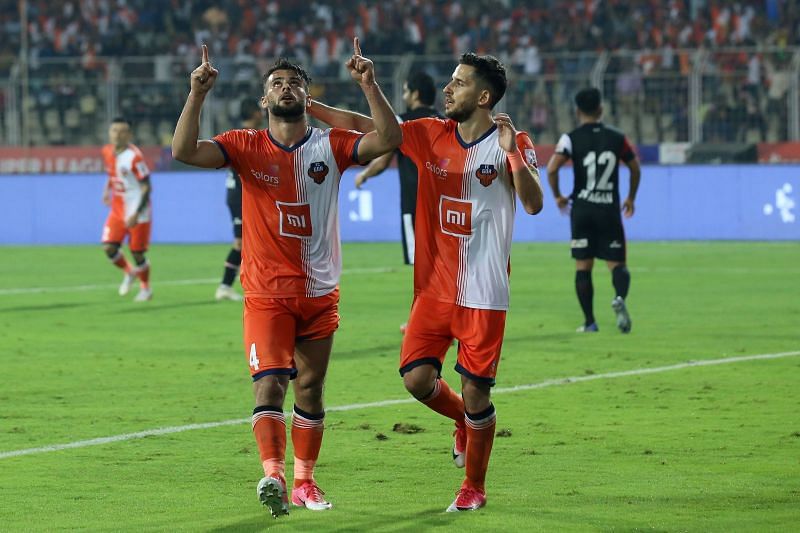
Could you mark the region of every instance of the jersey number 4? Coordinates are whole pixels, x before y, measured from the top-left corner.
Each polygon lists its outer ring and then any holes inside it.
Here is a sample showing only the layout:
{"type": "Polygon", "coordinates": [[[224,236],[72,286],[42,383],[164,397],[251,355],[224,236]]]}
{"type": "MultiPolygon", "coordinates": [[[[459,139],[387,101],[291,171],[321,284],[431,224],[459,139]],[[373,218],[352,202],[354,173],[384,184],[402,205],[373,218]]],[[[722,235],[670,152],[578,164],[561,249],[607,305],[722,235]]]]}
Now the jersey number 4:
{"type": "Polygon", "coordinates": [[[258,370],[259,366],[259,360],[257,356],[256,345],[255,343],[252,343],[250,348],[249,359],[249,364],[254,370],[258,370]]]}
{"type": "Polygon", "coordinates": [[[586,190],[602,190],[604,191],[613,190],[613,183],[610,183],[610,178],[616,165],[617,159],[615,154],[610,151],[602,151],[598,157],[595,151],[590,151],[583,160],[583,165],[586,170],[587,179],[586,190]],[[604,167],[599,182],[596,179],[598,166],[604,167]]]}

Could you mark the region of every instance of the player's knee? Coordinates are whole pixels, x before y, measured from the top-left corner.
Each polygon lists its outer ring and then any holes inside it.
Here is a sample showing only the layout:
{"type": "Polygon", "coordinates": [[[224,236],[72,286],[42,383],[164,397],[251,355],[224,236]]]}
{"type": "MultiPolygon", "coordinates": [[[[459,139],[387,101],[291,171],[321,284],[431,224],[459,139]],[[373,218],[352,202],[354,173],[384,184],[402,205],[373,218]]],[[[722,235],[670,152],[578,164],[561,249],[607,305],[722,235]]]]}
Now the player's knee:
{"type": "Polygon", "coordinates": [[[295,395],[299,397],[301,396],[310,400],[322,398],[324,386],[324,376],[318,376],[314,375],[310,376],[299,376],[295,380],[294,385],[295,395]]]}
{"type": "Polygon", "coordinates": [[[137,265],[141,265],[145,263],[146,262],[146,258],[144,254],[144,252],[132,252],[132,256],[134,260],[137,265]]]}
{"type": "Polygon", "coordinates": [[[491,388],[488,384],[465,378],[462,382],[462,394],[467,412],[472,413],[478,413],[487,409],[491,402],[490,397],[491,388]]]}
{"type": "Polygon", "coordinates": [[[437,373],[435,368],[429,365],[424,365],[411,370],[403,375],[403,379],[404,385],[407,391],[418,400],[422,400],[430,395],[435,385],[435,381],[437,377],[437,373]]]}
{"type": "Polygon", "coordinates": [[[104,251],[108,258],[112,259],[118,254],[119,250],[119,245],[114,243],[104,243],[103,246],[104,251]]]}
{"type": "Polygon", "coordinates": [[[256,405],[275,405],[282,406],[288,387],[288,376],[278,375],[268,375],[259,379],[253,383],[253,388],[256,405]]]}

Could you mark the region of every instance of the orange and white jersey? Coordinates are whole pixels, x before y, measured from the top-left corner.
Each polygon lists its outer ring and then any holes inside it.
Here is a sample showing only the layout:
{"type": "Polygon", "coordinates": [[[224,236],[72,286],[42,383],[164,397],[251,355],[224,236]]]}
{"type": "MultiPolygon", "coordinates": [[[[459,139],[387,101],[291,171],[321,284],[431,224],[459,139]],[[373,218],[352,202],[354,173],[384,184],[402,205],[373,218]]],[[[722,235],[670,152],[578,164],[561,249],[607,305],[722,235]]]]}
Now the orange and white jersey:
{"type": "Polygon", "coordinates": [[[241,273],[241,283],[247,296],[269,297],[322,296],[336,289],[341,272],[341,252],[338,212],[338,193],[341,176],[345,169],[357,162],[357,149],[362,133],[334,128],[325,130],[310,127],[307,134],[297,145],[288,148],[274,140],[268,130],[232,130],[212,138],[223,150],[227,163],[241,176],[242,188],[243,247],[241,273]]]}
{"type": "MultiPolygon", "coordinates": [[[[112,214],[126,219],[135,213],[141,202],[142,196],[141,181],[149,177],[150,173],[142,153],[139,148],[130,143],[123,151],[116,153],[114,146],[109,144],[102,147],[102,154],[106,170],[109,176],[110,184],[113,195],[112,202],[112,214]]],[[[138,222],[141,223],[150,221],[151,209],[149,204],[139,213],[138,222]]]]}
{"type": "MultiPolygon", "coordinates": [[[[433,118],[423,118],[402,123],[403,142],[399,149],[414,161],[418,169],[419,180],[417,201],[415,270],[414,275],[415,295],[423,295],[469,308],[507,310],[509,303],[509,261],[516,203],[511,170],[506,153],[498,144],[498,132],[495,125],[475,142],[466,143],[459,137],[456,121],[433,118]]],[[[533,145],[527,133],[520,132],[517,137],[517,144],[531,168],[535,168],[536,160],[533,145]]]]}

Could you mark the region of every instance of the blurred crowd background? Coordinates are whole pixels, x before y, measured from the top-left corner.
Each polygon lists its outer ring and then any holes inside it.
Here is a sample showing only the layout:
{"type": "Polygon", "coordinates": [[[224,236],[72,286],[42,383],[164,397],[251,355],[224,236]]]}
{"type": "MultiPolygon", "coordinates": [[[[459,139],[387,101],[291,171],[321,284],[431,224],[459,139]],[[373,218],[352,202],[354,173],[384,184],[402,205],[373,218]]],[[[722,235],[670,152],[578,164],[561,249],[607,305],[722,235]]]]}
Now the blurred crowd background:
{"type": "Polygon", "coordinates": [[[140,145],[167,145],[188,89],[188,74],[199,62],[199,45],[207,43],[221,76],[203,120],[203,135],[237,126],[241,100],[260,96],[259,76],[276,57],[287,56],[303,62],[314,77],[313,95],[330,103],[365,111],[362,95],[348,79],[342,64],[352,52],[352,36],[360,35],[364,54],[374,59],[383,89],[401,112],[401,84],[410,71],[423,68],[444,86],[460,54],[467,50],[496,55],[509,66],[510,87],[501,109],[510,113],[519,127],[531,131],[538,142],[553,143],[561,131],[574,126],[571,98],[576,90],[590,84],[603,89],[608,121],[625,128],[636,142],[752,142],[800,140],[798,120],[800,73],[800,3],[793,0],[692,1],[552,0],[384,0],[380,1],[322,0],[299,2],[288,0],[130,0],[34,1],[0,0],[0,133],[3,145],[90,145],[103,143],[108,120],[118,113],[132,118],[140,145]]]}

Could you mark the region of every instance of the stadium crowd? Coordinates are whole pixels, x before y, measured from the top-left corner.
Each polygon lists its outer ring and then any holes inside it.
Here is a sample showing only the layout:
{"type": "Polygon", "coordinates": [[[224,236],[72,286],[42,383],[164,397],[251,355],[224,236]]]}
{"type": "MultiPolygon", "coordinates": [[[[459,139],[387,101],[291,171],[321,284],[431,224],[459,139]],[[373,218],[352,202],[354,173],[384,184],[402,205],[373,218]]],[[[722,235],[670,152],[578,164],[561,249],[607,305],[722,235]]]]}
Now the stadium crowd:
{"type": "MultiPolygon", "coordinates": [[[[645,110],[658,118],[655,128],[660,141],[671,127],[677,140],[686,136],[685,103],[677,98],[665,109],[658,108],[661,97],[681,88],[679,81],[664,84],[659,75],[686,75],[691,67],[688,49],[711,50],[710,67],[721,73],[743,72],[734,87],[723,87],[726,101],[744,97],[750,112],[728,114],[719,105],[709,108],[703,131],[716,138],[726,130],[719,125],[734,120],[741,127],[753,127],[765,138],[770,120],[783,114],[790,56],[713,53],[729,46],[782,48],[800,45],[800,5],[778,0],[649,0],[645,1],[601,0],[568,1],[556,0],[385,0],[378,2],[346,0],[315,0],[307,4],[286,0],[90,0],[57,2],[28,0],[28,42],[32,83],[39,113],[58,109],[58,120],[51,118],[50,123],[78,127],[61,101],[84,97],[81,108],[103,107],[75,87],[109,78],[109,63],[99,57],[139,57],[157,65],[165,57],[194,57],[201,42],[209,45],[212,57],[228,60],[232,66],[222,73],[234,81],[256,80],[263,59],[288,55],[307,65],[317,80],[340,77],[352,35],[360,35],[370,56],[414,54],[421,58],[439,56],[456,57],[466,50],[495,54],[519,76],[561,76],[575,81],[557,90],[543,85],[517,102],[528,110],[522,122],[535,133],[546,132],[573,90],[585,82],[599,51],[617,51],[607,68],[608,80],[603,88],[612,113],[645,110]],[[51,65],[50,58],[67,58],[72,61],[61,68],[51,65]],[[669,116],[670,125],[661,125],[661,116],[669,116]]],[[[17,0],[0,0],[0,81],[14,78],[21,45],[21,24],[17,0]]],[[[146,89],[132,96],[136,107],[159,106],[166,115],[174,97],[146,89]]],[[[153,74],[151,65],[141,77],[179,79],[186,67],[164,63],[167,75],[153,74]]],[[[633,138],[647,137],[635,124],[633,138]]]]}

